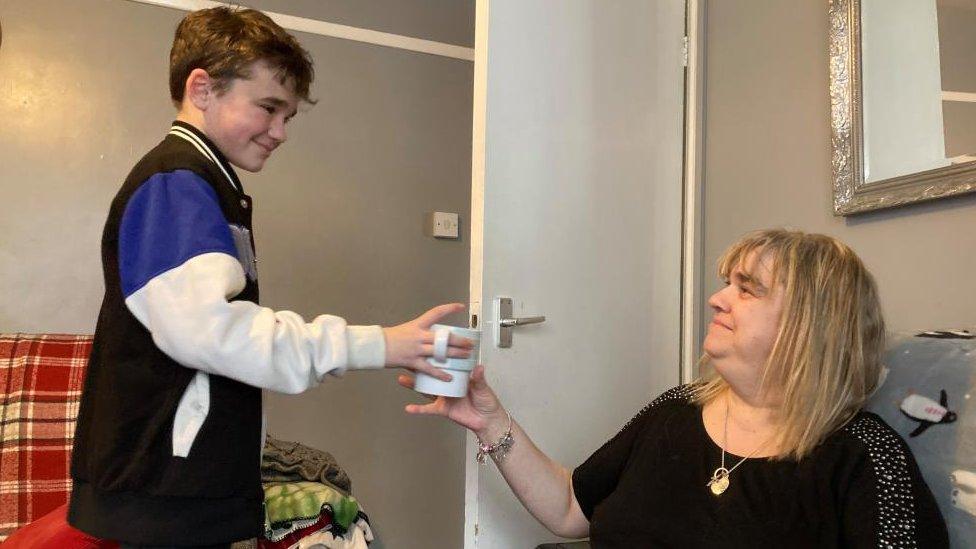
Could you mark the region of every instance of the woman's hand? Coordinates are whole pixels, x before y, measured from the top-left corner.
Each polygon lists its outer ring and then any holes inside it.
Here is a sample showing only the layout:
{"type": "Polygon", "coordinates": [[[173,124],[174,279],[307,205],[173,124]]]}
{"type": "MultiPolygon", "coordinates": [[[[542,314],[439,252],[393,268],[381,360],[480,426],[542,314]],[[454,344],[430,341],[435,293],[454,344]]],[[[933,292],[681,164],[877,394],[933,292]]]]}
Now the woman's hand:
{"type": "MultiPolygon", "coordinates": [[[[459,398],[438,397],[427,404],[409,404],[405,407],[406,413],[443,416],[472,431],[482,443],[496,443],[511,426],[513,443],[504,457],[495,463],[516,496],[534,517],[557,536],[576,538],[589,535],[589,522],[581,511],[572,486],[572,472],[541,452],[516,422],[511,423],[507,413],[485,379],[484,365],[477,365],[471,374],[467,395],[459,398]]],[[[412,389],[415,383],[411,376],[402,375],[397,378],[400,385],[412,389]]]]}
{"type": "MultiPolygon", "coordinates": [[[[407,413],[421,415],[437,415],[445,417],[472,431],[482,440],[495,440],[500,435],[495,432],[504,432],[508,424],[507,414],[494,392],[488,384],[485,378],[483,365],[477,365],[471,374],[467,394],[461,398],[438,397],[428,404],[409,404],[404,408],[407,413]]],[[[414,378],[407,375],[399,375],[398,384],[410,389],[414,389],[414,378]]]]}
{"type": "MultiPolygon", "coordinates": [[[[386,347],[385,366],[389,368],[399,367],[426,374],[448,382],[452,377],[442,370],[429,364],[426,359],[434,354],[434,334],[429,328],[445,317],[464,310],[465,306],[459,303],[452,303],[434,307],[415,319],[393,327],[383,328],[386,347]]],[[[466,358],[470,356],[473,342],[451,333],[448,340],[448,357],[457,358],[466,358]]]]}

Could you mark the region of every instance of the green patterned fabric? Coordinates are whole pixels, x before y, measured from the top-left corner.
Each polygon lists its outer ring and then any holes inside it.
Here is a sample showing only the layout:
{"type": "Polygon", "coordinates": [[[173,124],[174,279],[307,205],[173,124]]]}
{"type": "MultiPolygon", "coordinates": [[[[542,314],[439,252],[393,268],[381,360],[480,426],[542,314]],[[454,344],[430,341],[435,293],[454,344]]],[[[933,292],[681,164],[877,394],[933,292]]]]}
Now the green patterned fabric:
{"type": "Polygon", "coordinates": [[[269,531],[282,525],[296,521],[317,518],[326,504],[330,505],[333,511],[333,523],[346,530],[356,518],[359,511],[359,504],[354,497],[343,494],[334,488],[325,484],[308,481],[297,482],[276,482],[264,484],[265,502],[265,530],[269,531]]]}

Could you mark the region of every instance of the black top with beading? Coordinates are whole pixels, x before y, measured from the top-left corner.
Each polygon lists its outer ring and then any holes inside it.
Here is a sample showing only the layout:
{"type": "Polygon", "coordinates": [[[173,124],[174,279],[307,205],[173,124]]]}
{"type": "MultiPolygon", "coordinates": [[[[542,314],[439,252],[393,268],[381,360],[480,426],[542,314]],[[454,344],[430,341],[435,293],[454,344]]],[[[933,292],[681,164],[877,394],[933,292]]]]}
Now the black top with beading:
{"type": "MultiPolygon", "coordinates": [[[[904,440],[879,417],[863,411],[802,460],[748,459],[732,473],[730,487],[718,497],[705,486],[721,460],[721,450],[706,433],[699,407],[689,402],[690,386],[680,386],[666,392],[638,413],[624,428],[573,472],[574,493],[590,523],[591,544],[597,548],[679,547],[684,548],[763,547],[948,548],[948,536],[944,520],[904,440]]],[[[726,463],[737,463],[742,457],[726,454],[726,463]]]]}

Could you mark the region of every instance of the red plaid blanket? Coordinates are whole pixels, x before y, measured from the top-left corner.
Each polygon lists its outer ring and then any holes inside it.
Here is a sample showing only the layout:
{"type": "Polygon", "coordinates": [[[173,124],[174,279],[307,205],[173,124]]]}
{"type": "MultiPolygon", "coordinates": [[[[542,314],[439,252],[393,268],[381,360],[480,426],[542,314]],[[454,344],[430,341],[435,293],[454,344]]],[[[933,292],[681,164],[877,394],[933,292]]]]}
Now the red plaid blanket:
{"type": "Polygon", "coordinates": [[[91,335],[17,334],[0,334],[0,452],[0,541],[6,539],[14,530],[66,503],[71,487],[69,469],[72,444],[84,376],[92,342],[91,335]]]}

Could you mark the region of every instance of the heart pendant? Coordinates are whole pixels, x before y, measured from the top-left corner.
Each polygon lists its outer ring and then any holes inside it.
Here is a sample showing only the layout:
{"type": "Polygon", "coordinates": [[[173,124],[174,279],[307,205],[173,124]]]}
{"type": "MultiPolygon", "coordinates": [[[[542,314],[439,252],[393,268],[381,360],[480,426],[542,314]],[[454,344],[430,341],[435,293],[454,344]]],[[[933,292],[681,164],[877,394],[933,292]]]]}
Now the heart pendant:
{"type": "Polygon", "coordinates": [[[713,494],[717,496],[720,495],[726,491],[729,485],[729,471],[722,466],[714,471],[711,480],[708,485],[713,494]]]}
{"type": "Polygon", "coordinates": [[[713,494],[717,496],[725,492],[729,485],[729,481],[728,476],[723,476],[710,482],[710,488],[713,494]]]}

